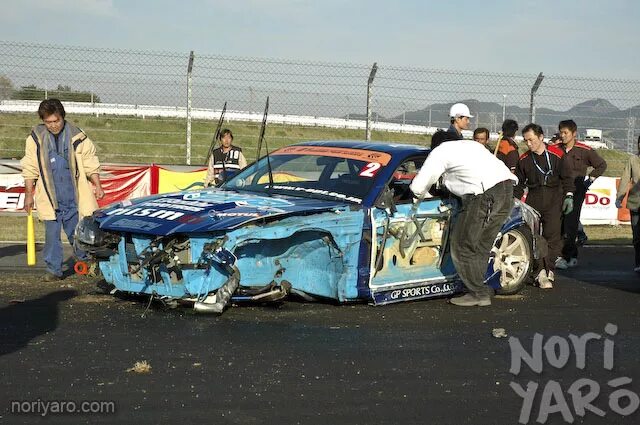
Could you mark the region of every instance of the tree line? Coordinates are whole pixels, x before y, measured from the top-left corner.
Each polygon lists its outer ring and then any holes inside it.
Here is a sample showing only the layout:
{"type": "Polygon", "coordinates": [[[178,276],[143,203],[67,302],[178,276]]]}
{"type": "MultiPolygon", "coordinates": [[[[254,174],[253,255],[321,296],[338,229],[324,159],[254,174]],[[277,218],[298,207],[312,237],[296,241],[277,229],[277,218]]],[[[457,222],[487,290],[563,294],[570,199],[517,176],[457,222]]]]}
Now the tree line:
{"type": "Polygon", "coordinates": [[[12,99],[23,100],[43,100],[47,98],[56,98],[62,101],[85,102],[91,102],[100,103],[100,97],[92,92],[72,89],[70,86],[60,84],[54,89],[47,89],[39,87],[33,84],[15,88],[11,80],[5,76],[0,76],[0,100],[12,99]]]}

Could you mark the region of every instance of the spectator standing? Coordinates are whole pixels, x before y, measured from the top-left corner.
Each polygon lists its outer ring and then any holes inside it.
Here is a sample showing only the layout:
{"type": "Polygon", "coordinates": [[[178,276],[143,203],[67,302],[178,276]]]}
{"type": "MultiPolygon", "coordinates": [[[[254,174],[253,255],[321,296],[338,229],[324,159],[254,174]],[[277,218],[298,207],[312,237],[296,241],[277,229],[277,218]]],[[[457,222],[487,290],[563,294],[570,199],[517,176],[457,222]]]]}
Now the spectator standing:
{"type": "Polygon", "coordinates": [[[572,120],[560,121],[558,129],[563,142],[559,145],[565,154],[563,159],[568,163],[574,178],[575,191],[574,196],[574,207],[572,212],[564,216],[562,224],[564,239],[562,254],[556,261],[556,268],[563,269],[577,266],[578,248],[576,242],[581,211],[586,192],[595,179],[603,174],[607,167],[607,162],[590,147],[577,141],[577,124],[572,120]],[[593,167],[591,173],[587,174],[587,167],[593,167]]]}
{"type": "Polygon", "coordinates": [[[626,208],[630,209],[631,220],[632,238],[635,254],[635,272],[640,272],[640,178],[640,136],[637,143],[638,154],[630,156],[621,176],[620,184],[617,191],[616,204],[616,208],[622,208],[622,202],[628,190],[629,194],[626,204],[626,208]]]}
{"type": "Polygon", "coordinates": [[[502,125],[502,137],[498,142],[496,156],[499,159],[507,166],[511,172],[514,172],[519,159],[519,153],[517,144],[515,141],[515,136],[519,127],[517,121],[510,119],[506,119],[502,125]]]}
{"type": "Polygon", "coordinates": [[[219,176],[222,171],[229,170],[239,171],[247,166],[247,162],[242,152],[241,148],[233,145],[233,135],[230,129],[223,129],[220,133],[220,146],[213,150],[212,154],[209,159],[208,167],[204,185],[206,187],[219,184],[219,176]]]}
{"type": "Polygon", "coordinates": [[[36,206],[39,219],[45,222],[45,237],[44,256],[47,272],[43,278],[44,282],[52,282],[63,278],[63,254],[61,232],[63,229],[69,242],[74,248],[74,255],[81,260],[86,259],[86,253],[74,247],[74,235],[76,226],[80,217],[89,216],[98,208],[97,199],[102,199],[104,195],[99,176],[100,165],[94,144],[81,129],[65,119],[66,113],[62,103],[57,99],[49,99],[41,102],[38,109],[38,114],[43,123],[35,126],[26,140],[25,155],[21,160],[22,172],[25,182],[25,209],[28,213],[36,206]],[[94,190],[89,182],[95,186],[95,195],[94,190]]]}
{"type": "Polygon", "coordinates": [[[462,130],[467,130],[470,124],[470,118],[473,118],[467,105],[461,103],[457,103],[451,106],[449,114],[450,118],[450,126],[446,132],[436,132],[432,138],[431,144],[431,148],[434,149],[444,142],[452,140],[463,140],[462,130]]]}
{"type": "Polygon", "coordinates": [[[490,134],[489,130],[486,128],[480,127],[473,131],[473,140],[481,144],[487,148],[488,149],[490,149],[488,145],[490,134]]]}
{"type": "Polygon", "coordinates": [[[477,142],[469,140],[457,140],[444,143],[430,153],[410,186],[411,190],[420,199],[442,175],[444,186],[453,194],[461,198],[461,208],[454,220],[451,232],[451,255],[456,269],[469,293],[461,297],[450,299],[451,304],[462,306],[490,306],[493,289],[483,282],[491,249],[502,226],[508,217],[513,206],[513,186],[517,179],[510,171],[485,148],[477,142]]]}
{"type": "Polygon", "coordinates": [[[538,285],[543,289],[553,288],[555,268],[555,260],[560,254],[562,247],[562,235],[561,231],[562,215],[570,213],[573,208],[573,194],[574,188],[573,177],[567,163],[563,161],[563,152],[556,146],[546,146],[544,142],[544,136],[542,128],[536,124],[529,124],[523,128],[522,133],[529,150],[519,157],[515,170],[515,174],[518,179],[518,184],[514,190],[515,198],[521,198],[526,187],[528,191],[526,203],[534,208],[540,213],[543,235],[548,244],[548,254],[543,258],[536,261],[534,272],[538,285]]]}

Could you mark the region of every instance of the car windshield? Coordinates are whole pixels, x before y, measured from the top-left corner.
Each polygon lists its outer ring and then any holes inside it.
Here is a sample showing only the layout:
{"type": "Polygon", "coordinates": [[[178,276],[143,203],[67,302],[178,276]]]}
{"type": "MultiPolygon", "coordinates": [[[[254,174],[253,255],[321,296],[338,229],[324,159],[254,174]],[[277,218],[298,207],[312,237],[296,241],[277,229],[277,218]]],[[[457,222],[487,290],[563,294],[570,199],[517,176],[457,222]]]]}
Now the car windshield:
{"type": "Polygon", "coordinates": [[[272,153],[269,158],[271,169],[272,186],[270,182],[268,162],[265,156],[222,185],[222,189],[251,192],[288,195],[312,198],[340,200],[360,204],[369,192],[377,174],[390,160],[390,155],[386,153],[347,148],[337,148],[313,146],[291,146],[272,153]]]}

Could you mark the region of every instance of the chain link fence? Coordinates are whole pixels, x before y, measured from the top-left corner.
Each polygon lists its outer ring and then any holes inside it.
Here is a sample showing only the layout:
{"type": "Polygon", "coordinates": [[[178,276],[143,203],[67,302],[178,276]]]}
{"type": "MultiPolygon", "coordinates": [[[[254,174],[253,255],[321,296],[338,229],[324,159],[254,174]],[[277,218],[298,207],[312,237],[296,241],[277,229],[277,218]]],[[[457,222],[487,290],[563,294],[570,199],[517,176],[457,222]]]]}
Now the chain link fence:
{"type": "Polygon", "coordinates": [[[255,147],[264,101],[270,96],[270,116],[280,116],[281,126],[268,132],[271,145],[279,146],[310,138],[323,137],[322,127],[344,128],[352,131],[327,133],[326,137],[365,138],[365,126],[394,132],[389,136],[374,134],[375,139],[428,141],[421,135],[449,125],[448,110],[452,103],[461,101],[468,104],[475,116],[472,126],[498,131],[504,118],[516,118],[521,127],[534,117],[548,135],[556,132],[558,121],[571,118],[578,123],[580,137],[584,137],[586,128],[602,130],[604,141],[620,155],[609,160],[624,162],[623,152],[635,152],[640,116],[640,81],[585,78],[540,74],[538,69],[530,74],[492,73],[386,66],[377,66],[372,79],[372,64],[327,63],[286,60],[245,58],[193,53],[193,65],[188,76],[190,53],[139,51],[74,47],[0,41],[0,99],[5,107],[0,116],[0,156],[18,155],[33,118],[20,120],[7,113],[12,102],[56,97],[93,106],[96,113],[83,119],[84,128],[101,147],[101,156],[110,161],[127,161],[144,156],[159,162],[184,162],[191,153],[186,151],[188,133],[195,164],[202,160],[210,143],[215,120],[224,102],[244,123],[235,130],[236,141],[242,146],[255,147]],[[117,119],[108,111],[118,111],[117,119]]]}

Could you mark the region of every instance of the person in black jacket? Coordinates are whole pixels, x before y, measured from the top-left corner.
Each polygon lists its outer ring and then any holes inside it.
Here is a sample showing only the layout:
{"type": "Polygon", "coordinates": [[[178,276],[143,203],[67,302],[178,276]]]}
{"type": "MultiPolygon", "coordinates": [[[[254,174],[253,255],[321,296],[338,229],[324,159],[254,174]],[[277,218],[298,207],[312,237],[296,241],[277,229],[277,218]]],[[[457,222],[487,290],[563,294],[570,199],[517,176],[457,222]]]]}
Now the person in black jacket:
{"type": "Polygon", "coordinates": [[[228,170],[236,172],[247,166],[247,162],[241,148],[232,144],[233,142],[233,135],[230,129],[223,129],[220,134],[219,138],[220,142],[220,146],[213,150],[212,154],[209,159],[207,173],[205,179],[204,186],[207,187],[220,184],[219,175],[224,171],[228,170]]]}
{"type": "Polygon", "coordinates": [[[541,288],[548,289],[553,287],[555,267],[555,261],[562,248],[561,219],[563,213],[568,214],[573,208],[573,198],[574,184],[570,168],[563,158],[563,152],[555,146],[546,146],[544,142],[544,136],[542,128],[536,124],[529,124],[523,128],[522,133],[529,150],[520,157],[515,168],[515,174],[518,178],[518,184],[514,190],[514,197],[521,198],[526,187],[528,189],[526,203],[534,208],[540,213],[543,230],[543,235],[548,244],[548,255],[537,261],[534,270],[537,282],[541,288]]]}
{"type": "Polygon", "coordinates": [[[515,120],[507,119],[502,123],[502,137],[498,142],[496,157],[502,161],[509,168],[511,172],[515,172],[515,170],[519,157],[518,147],[515,141],[515,136],[518,129],[518,124],[515,120]]]}
{"type": "Polygon", "coordinates": [[[556,268],[563,269],[577,266],[578,249],[576,244],[576,240],[582,206],[587,190],[594,180],[605,172],[607,165],[606,161],[601,157],[590,147],[577,141],[577,125],[572,119],[559,122],[559,132],[563,143],[559,145],[565,153],[564,157],[569,166],[574,177],[575,191],[575,209],[563,218],[563,225],[564,243],[561,256],[556,261],[556,268]],[[593,167],[592,171],[587,175],[587,167],[593,167]]]}
{"type": "Polygon", "coordinates": [[[470,124],[470,118],[473,118],[467,105],[461,103],[457,103],[451,106],[449,114],[450,116],[450,126],[447,131],[438,131],[432,136],[431,143],[431,149],[434,149],[442,143],[447,141],[456,140],[463,140],[462,130],[467,130],[470,124]]]}

